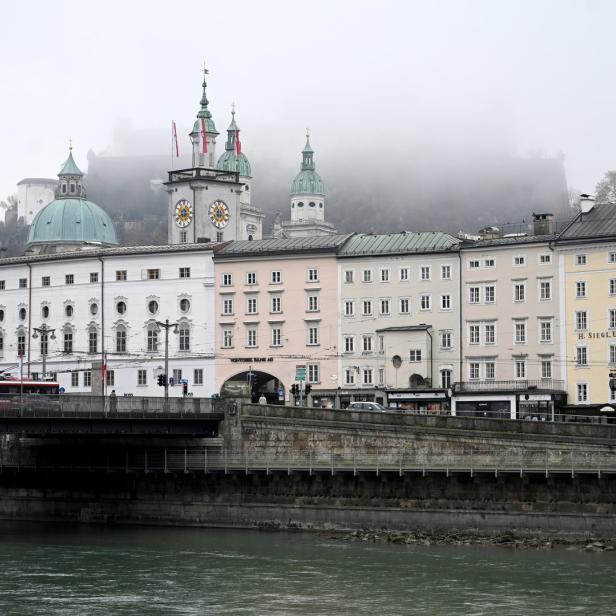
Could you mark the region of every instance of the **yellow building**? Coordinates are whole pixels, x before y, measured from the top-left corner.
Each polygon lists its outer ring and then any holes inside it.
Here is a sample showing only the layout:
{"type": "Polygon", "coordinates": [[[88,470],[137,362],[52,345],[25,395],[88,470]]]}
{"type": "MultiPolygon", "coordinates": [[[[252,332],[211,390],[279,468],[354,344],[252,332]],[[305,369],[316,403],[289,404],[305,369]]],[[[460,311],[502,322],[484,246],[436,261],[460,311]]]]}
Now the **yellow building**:
{"type": "Polygon", "coordinates": [[[609,387],[610,371],[616,371],[616,204],[594,204],[593,199],[583,199],[582,211],[559,236],[556,245],[559,256],[559,276],[561,305],[560,358],[562,374],[566,375],[566,385],[569,405],[600,406],[616,402],[616,392],[612,392],[609,387]]]}

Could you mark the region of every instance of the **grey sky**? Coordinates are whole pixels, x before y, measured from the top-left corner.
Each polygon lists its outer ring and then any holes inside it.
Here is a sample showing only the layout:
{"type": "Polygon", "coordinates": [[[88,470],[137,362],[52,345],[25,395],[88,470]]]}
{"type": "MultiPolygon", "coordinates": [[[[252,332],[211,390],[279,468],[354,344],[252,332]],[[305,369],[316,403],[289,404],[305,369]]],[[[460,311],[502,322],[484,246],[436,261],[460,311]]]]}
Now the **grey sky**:
{"type": "Polygon", "coordinates": [[[173,118],[178,124],[181,146],[186,151],[186,133],[199,105],[202,60],[209,67],[208,98],[220,133],[228,124],[230,103],[235,100],[245,153],[260,151],[259,159],[284,158],[292,168],[298,164],[305,126],[310,126],[318,159],[332,165],[349,150],[367,157],[403,156],[442,141],[457,147],[469,140],[490,148],[496,142],[519,154],[564,152],[569,185],[589,191],[608,168],[616,168],[616,86],[612,77],[616,55],[616,1],[461,1],[321,1],[141,1],[71,2],[10,2],[2,6],[0,81],[2,85],[0,199],[15,191],[15,183],[25,176],[54,176],[67,153],[68,137],[74,138],[76,159],[85,168],[87,150],[102,152],[112,143],[114,130],[123,125],[157,135],[155,139],[132,144],[134,152],[168,151],[168,127],[173,118]]]}

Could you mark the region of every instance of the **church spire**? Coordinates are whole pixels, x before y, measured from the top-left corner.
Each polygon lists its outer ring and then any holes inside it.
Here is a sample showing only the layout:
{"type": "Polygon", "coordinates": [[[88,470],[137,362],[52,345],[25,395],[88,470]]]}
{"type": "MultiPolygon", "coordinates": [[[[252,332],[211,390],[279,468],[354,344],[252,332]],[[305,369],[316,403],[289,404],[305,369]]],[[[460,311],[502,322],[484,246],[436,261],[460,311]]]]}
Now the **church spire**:
{"type": "Polygon", "coordinates": [[[306,137],[307,139],[306,144],[302,152],[302,157],[301,170],[315,170],[315,165],[313,157],[314,151],[310,144],[310,132],[308,128],[306,130],[306,137]]]}
{"type": "Polygon", "coordinates": [[[86,198],[85,187],[83,181],[84,174],[78,167],[74,160],[72,153],[72,140],[69,141],[69,155],[64,163],[62,168],[58,175],[59,181],[56,191],[56,198],[68,197],[75,198],[86,198]]]}
{"type": "Polygon", "coordinates": [[[204,66],[203,71],[202,94],[200,105],[190,136],[193,147],[193,167],[207,167],[212,168],[216,160],[215,152],[216,138],[218,134],[212,115],[208,108],[209,103],[206,92],[207,85],[206,78],[208,71],[204,66]]]}

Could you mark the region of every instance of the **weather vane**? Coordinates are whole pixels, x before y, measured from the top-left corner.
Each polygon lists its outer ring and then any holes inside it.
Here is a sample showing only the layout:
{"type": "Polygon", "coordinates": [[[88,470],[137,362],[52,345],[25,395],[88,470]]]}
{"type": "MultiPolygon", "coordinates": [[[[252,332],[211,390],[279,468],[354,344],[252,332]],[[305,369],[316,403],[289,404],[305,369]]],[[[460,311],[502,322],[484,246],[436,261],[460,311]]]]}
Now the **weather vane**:
{"type": "Polygon", "coordinates": [[[72,151],[73,148],[72,139],[73,138],[69,137],[69,151],[72,151]]]}
{"type": "Polygon", "coordinates": [[[235,112],[235,104],[236,103],[232,102],[231,107],[231,113],[234,118],[235,112]]]}
{"type": "Polygon", "coordinates": [[[203,70],[204,76],[208,74],[209,74],[209,72],[206,67],[206,63],[204,59],[203,70]]]}
{"type": "Polygon", "coordinates": [[[308,140],[310,136],[310,130],[307,126],[306,131],[306,136],[308,140]]]}

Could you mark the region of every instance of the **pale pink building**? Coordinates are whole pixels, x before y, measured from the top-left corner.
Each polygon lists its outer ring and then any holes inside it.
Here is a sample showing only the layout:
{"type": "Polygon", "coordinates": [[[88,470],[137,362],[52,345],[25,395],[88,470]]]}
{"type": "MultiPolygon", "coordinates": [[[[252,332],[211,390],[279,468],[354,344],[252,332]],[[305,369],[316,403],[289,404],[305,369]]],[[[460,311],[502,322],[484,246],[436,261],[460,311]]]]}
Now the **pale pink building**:
{"type": "Polygon", "coordinates": [[[214,259],[216,286],[216,388],[218,392],[228,380],[246,383],[254,374],[253,399],[264,394],[269,402],[292,403],[291,387],[296,381],[296,375],[305,369],[306,381],[311,387],[311,401],[314,406],[334,404],[339,383],[338,366],[338,278],[337,253],[350,235],[335,235],[304,238],[230,242],[216,252],[214,259]]]}

